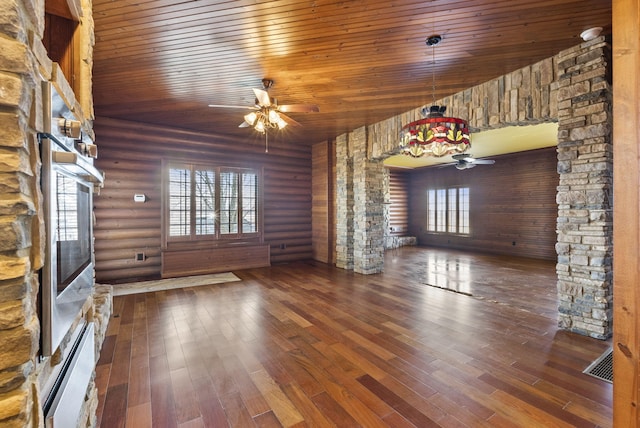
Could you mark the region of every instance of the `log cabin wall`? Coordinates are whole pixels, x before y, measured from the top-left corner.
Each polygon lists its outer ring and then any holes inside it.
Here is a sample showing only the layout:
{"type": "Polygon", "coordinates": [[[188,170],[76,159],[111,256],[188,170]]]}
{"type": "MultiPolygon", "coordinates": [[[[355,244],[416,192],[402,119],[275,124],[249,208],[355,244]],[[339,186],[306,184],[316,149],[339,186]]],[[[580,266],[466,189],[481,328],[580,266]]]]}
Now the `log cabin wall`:
{"type": "Polygon", "coordinates": [[[251,168],[264,168],[264,242],[270,246],[271,263],[312,258],[311,207],[311,147],[302,145],[282,147],[270,142],[268,154],[259,140],[247,143],[241,143],[198,133],[97,117],[95,129],[100,149],[97,166],[106,173],[105,185],[100,195],[95,198],[96,278],[98,282],[114,284],[133,280],[157,278],[161,276],[162,160],[210,161],[214,164],[251,168]],[[133,197],[141,192],[147,196],[146,203],[135,203],[133,197]],[[138,253],[144,253],[144,260],[135,260],[138,253]]]}
{"type": "Polygon", "coordinates": [[[496,163],[492,165],[480,165],[472,169],[460,171],[452,167],[442,168],[426,168],[410,173],[410,233],[418,237],[418,244],[510,255],[514,255],[556,261],[556,221],[557,217],[556,190],[559,178],[556,169],[557,162],[555,147],[495,157],[496,163]],[[470,236],[430,232],[426,232],[426,189],[447,187],[468,187],[470,196],[470,224],[471,232],[470,236]]]}
{"type": "Polygon", "coordinates": [[[389,234],[392,236],[403,236],[407,234],[409,229],[409,220],[408,201],[409,193],[408,189],[409,183],[409,175],[407,172],[390,169],[389,172],[389,234]]]}

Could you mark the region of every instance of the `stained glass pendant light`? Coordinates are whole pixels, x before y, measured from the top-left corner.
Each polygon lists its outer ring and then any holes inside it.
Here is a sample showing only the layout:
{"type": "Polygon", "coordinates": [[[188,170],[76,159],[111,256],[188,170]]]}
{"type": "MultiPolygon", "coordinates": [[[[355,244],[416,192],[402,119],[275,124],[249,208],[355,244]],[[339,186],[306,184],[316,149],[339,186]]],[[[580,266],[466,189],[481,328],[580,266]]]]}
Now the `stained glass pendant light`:
{"type": "MultiPolygon", "coordinates": [[[[400,135],[400,149],[403,154],[415,157],[431,156],[438,157],[465,152],[470,146],[470,137],[467,121],[459,118],[445,116],[446,107],[433,105],[428,108],[424,107],[421,112],[425,118],[403,125],[400,135]]],[[[426,44],[433,48],[443,39],[440,35],[434,35],[427,38],[426,44]]],[[[435,105],[435,67],[433,67],[433,96],[435,105]]],[[[435,49],[433,55],[433,62],[435,66],[435,49]]]]}

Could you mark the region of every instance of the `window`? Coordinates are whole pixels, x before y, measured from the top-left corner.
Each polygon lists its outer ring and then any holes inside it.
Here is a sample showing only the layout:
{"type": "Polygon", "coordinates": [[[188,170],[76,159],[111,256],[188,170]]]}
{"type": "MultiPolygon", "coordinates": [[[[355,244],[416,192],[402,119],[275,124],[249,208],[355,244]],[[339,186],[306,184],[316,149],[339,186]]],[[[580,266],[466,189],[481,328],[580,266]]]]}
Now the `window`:
{"type": "Polygon", "coordinates": [[[469,215],[469,188],[455,188],[439,189],[431,189],[427,190],[427,231],[456,234],[470,234],[469,215]]]}
{"type": "Polygon", "coordinates": [[[257,237],[259,232],[259,185],[261,177],[258,171],[245,169],[203,166],[194,164],[169,164],[167,168],[167,179],[165,183],[165,194],[167,202],[165,234],[168,240],[174,241],[200,239],[227,239],[257,237]]]}

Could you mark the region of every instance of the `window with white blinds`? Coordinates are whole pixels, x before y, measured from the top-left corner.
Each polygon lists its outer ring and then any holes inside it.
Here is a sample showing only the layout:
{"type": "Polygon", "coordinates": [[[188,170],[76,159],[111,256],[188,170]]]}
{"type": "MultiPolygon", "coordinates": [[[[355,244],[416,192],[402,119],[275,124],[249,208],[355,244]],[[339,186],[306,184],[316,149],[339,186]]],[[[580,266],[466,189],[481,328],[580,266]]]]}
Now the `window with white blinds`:
{"type": "Polygon", "coordinates": [[[261,233],[259,228],[260,220],[260,185],[261,175],[259,171],[254,170],[219,167],[211,167],[193,164],[173,164],[168,164],[164,189],[166,203],[165,210],[166,214],[165,231],[167,239],[173,241],[199,239],[227,239],[257,236],[261,233]]]}
{"type": "Polygon", "coordinates": [[[469,188],[465,187],[455,187],[451,188],[427,189],[427,210],[426,227],[428,232],[434,232],[456,234],[470,234],[469,213],[470,208],[469,201],[469,188]]]}

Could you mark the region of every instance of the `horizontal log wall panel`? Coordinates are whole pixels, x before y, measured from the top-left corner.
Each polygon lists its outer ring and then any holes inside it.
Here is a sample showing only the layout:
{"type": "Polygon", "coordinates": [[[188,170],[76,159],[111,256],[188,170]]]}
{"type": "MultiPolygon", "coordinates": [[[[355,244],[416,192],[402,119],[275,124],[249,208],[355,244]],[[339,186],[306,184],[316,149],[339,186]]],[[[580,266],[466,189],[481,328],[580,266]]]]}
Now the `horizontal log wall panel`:
{"type": "Polygon", "coordinates": [[[492,165],[479,165],[472,169],[460,171],[454,168],[427,168],[409,173],[410,183],[410,234],[417,236],[419,245],[428,245],[552,260],[557,258],[555,249],[558,208],[555,199],[559,178],[557,172],[557,156],[555,148],[550,148],[495,157],[496,163],[492,165]],[[470,187],[470,222],[471,232],[469,236],[426,232],[426,188],[445,188],[458,186],[470,187]]]}
{"type": "Polygon", "coordinates": [[[161,239],[158,237],[152,237],[150,238],[119,239],[96,239],[95,245],[96,251],[109,250],[123,248],[160,248],[161,246],[161,239]]]}
{"type": "Polygon", "coordinates": [[[96,242],[96,248],[101,241],[109,240],[110,241],[117,241],[130,239],[132,240],[152,238],[160,239],[155,229],[142,229],[134,230],[130,229],[120,230],[111,230],[101,229],[98,225],[98,221],[94,230],[94,234],[96,242]]]}
{"type": "Polygon", "coordinates": [[[161,252],[157,247],[146,251],[133,251],[126,249],[106,250],[102,250],[99,256],[96,256],[96,262],[100,262],[106,268],[112,269],[116,267],[129,266],[141,264],[146,264],[143,262],[147,261],[151,264],[160,262],[161,252]],[[136,253],[143,253],[144,255],[143,260],[136,260],[136,253]]]}
{"type": "Polygon", "coordinates": [[[409,174],[405,171],[389,170],[389,190],[390,194],[389,221],[390,234],[394,236],[401,236],[408,234],[409,224],[409,211],[408,207],[409,193],[409,174]]]}
{"type": "MultiPolygon", "coordinates": [[[[130,258],[109,259],[105,260],[99,259],[101,258],[96,258],[96,263],[100,262],[103,266],[104,270],[112,272],[119,270],[132,268],[136,268],[146,266],[150,267],[153,266],[155,270],[161,263],[161,258],[159,254],[154,257],[149,257],[143,261],[135,261],[132,253],[130,258]]],[[[100,283],[102,281],[96,280],[100,283]]]]}
{"type": "Polygon", "coordinates": [[[271,260],[272,265],[275,264],[280,264],[286,262],[296,261],[301,260],[300,254],[305,256],[301,259],[312,259],[312,246],[310,245],[308,246],[291,246],[279,251],[277,261],[273,262],[273,256],[271,260]]]}
{"type": "Polygon", "coordinates": [[[96,139],[99,149],[96,166],[106,174],[105,185],[95,197],[96,278],[98,282],[119,283],[136,280],[161,277],[162,160],[209,162],[222,165],[263,169],[264,182],[264,245],[271,251],[271,262],[290,261],[311,258],[311,148],[303,145],[285,146],[270,142],[269,152],[265,153],[263,143],[253,141],[253,134],[247,129],[249,143],[177,129],[159,127],[98,117],[95,122],[96,139]],[[146,202],[137,204],[133,199],[134,194],[145,194],[146,202]],[[146,260],[135,261],[136,253],[145,253],[146,260]]]}
{"type": "Polygon", "coordinates": [[[269,266],[269,245],[242,245],[242,246],[211,248],[204,252],[200,250],[166,251],[162,251],[162,277],[165,278],[221,272],[239,269],[261,267],[269,266]]]}
{"type": "Polygon", "coordinates": [[[132,278],[139,278],[141,279],[154,277],[159,269],[159,263],[154,263],[153,265],[145,264],[140,267],[127,267],[126,269],[130,276],[123,278],[120,273],[122,268],[110,270],[106,270],[101,273],[100,280],[96,279],[97,283],[114,284],[130,282],[132,278]]]}

